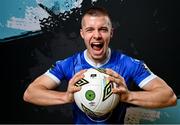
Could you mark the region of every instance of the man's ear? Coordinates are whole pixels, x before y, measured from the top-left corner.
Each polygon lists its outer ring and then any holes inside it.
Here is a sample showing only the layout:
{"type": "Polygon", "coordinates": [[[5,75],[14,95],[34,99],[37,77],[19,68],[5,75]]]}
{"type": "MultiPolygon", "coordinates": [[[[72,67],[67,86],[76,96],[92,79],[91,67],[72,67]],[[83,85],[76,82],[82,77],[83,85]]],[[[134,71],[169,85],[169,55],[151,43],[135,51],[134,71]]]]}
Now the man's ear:
{"type": "Polygon", "coordinates": [[[83,39],[84,37],[84,35],[82,29],[80,29],[80,34],[83,39]]]}

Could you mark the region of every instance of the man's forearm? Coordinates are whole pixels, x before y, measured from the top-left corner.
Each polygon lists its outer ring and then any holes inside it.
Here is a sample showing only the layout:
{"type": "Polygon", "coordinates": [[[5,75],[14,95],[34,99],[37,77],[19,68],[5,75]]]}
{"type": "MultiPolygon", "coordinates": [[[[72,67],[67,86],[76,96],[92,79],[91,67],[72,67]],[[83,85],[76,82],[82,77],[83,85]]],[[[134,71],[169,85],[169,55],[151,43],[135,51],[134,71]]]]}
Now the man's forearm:
{"type": "Polygon", "coordinates": [[[176,104],[176,97],[174,93],[172,93],[174,92],[170,90],[168,91],[162,89],[164,88],[156,88],[156,90],[148,91],[142,91],[134,92],[130,92],[130,95],[127,101],[127,103],[133,104],[139,106],[147,108],[160,108],[168,106],[171,106],[176,104]]]}
{"type": "Polygon", "coordinates": [[[28,89],[24,95],[24,100],[31,103],[38,105],[45,106],[55,105],[68,103],[67,97],[67,93],[65,92],[60,92],[52,90],[48,90],[42,89],[33,88],[31,89],[30,87],[29,91],[28,89]]]}

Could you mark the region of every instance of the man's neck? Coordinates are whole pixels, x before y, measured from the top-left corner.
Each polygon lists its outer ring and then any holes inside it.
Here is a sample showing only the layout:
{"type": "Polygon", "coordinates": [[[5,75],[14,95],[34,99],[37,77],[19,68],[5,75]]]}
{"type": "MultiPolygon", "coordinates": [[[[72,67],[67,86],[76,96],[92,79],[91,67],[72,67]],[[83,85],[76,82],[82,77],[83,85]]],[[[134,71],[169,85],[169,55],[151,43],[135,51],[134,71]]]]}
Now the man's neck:
{"type": "Polygon", "coordinates": [[[100,67],[108,62],[110,58],[111,53],[111,49],[109,48],[107,51],[105,56],[103,57],[105,58],[101,58],[103,59],[98,60],[91,58],[87,51],[86,49],[84,55],[86,61],[91,65],[94,67],[98,67],[96,68],[100,67]]]}

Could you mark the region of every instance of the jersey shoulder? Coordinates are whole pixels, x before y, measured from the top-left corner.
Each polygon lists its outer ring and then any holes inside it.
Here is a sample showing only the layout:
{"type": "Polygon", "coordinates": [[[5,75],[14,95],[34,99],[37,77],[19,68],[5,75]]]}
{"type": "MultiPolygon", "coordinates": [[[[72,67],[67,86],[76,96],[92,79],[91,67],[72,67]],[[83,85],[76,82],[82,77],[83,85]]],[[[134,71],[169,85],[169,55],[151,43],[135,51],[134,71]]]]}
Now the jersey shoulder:
{"type": "Polygon", "coordinates": [[[50,72],[50,76],[51,74],[53,75],[59,79],[61,81],[63,79],[69,80],[72,76],[73,76],[75,67],[75,63],[77,63],[82,54],[82,52],[78,52],[80,53],[77,53],[71,56],[61,60],[56,61],[49,69],[48,71],[48,75],[50,72]]]}
{"type": "Polygon", "coordinates": [[[130,56],[126,54],[121,51],[117,50],[113,50],[112,55],[112,56],[114,62],[118,61],[118,63],[128,67],[131,67],[137,64],[142,63],[141,61],[130,56]]]}

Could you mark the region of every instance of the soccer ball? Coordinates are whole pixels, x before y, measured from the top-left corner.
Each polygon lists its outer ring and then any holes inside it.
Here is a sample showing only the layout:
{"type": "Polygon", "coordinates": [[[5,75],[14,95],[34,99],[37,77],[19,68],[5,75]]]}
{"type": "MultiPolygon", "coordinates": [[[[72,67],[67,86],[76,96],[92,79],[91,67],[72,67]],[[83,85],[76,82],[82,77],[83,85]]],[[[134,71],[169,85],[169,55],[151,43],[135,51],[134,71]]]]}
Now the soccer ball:
{"type": "Polygon", "coordinates": [[[115,108],[119,101],[119,95],[117,94],[113,94],[112,92],[112,88],[117,86],[116,85],[116,84],[111,82],[105,78],[109,77],[108,76],[104,71],[103,69],[98,69],[90,68],[84,73],[85,77],[74,84],[77,86],[81,86],[81,90],[77,92],[74,93],[74,98],[75,102],[80,109],[89,116],[96,117],[98,117],[106,115],[108,113],[109,113],[115,108]]]}

